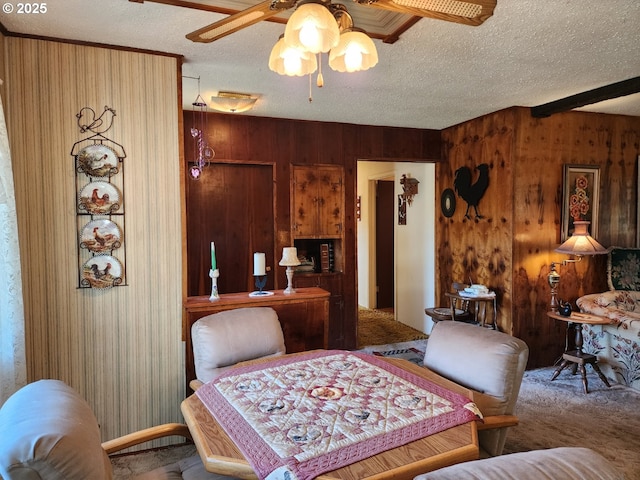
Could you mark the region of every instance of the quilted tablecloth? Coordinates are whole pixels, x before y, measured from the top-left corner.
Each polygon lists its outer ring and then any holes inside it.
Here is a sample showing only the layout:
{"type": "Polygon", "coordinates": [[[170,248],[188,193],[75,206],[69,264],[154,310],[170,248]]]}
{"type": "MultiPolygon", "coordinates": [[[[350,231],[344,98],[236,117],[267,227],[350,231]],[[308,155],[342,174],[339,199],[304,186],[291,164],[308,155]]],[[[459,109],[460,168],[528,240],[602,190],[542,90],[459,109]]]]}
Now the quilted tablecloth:
{"type": "Polygon", "coordinates": [[[469,399],[372,355],[336,350],[326,350],[277,359],[268,362],[238,367],[199,388],[195,393],[242,452],[260,479],[275,480],[306,480],[424,437],[479,418],[479,411],[469,399]]]}

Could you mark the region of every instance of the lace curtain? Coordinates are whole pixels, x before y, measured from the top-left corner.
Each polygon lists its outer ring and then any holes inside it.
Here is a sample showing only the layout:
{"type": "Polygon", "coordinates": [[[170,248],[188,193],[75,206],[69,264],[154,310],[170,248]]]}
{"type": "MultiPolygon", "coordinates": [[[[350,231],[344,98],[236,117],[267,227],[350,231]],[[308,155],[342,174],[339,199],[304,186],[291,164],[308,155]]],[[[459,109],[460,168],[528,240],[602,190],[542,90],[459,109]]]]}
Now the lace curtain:
{"type": "Polygon", "coordinates": [[[11,158],[3,106],[0,98],[0,406],[9,396],[26,383],[26,368],[24,326],[24,315],[20,261],[16,210],[11,158]]]}

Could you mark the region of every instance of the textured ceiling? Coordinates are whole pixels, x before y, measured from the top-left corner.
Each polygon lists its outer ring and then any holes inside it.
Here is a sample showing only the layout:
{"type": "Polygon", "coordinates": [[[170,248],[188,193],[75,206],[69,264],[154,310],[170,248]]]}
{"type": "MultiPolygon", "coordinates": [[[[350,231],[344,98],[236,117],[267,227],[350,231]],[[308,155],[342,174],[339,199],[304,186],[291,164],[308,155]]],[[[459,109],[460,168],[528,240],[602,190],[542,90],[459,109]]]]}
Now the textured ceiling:
{"type": "MultiPolygon", "coordinates": [[[[206,101],[219,90],[244,92],[261,96],[250,115],[375,125],[441,129],[509,106],[535,106],[640,75],[640,0],[499,0],[493,16],[480,26],[474,27],[423,18],[391,45],[375,39],[380,64],[368,71],[351,74],[332,72],[323,60],[324,88],[312,87],[313,102],[309,102],[309,78],[283,77],[268,70],[267,62],[271,48],[285,28],[281,23],[262,22],[209,44],[193,43],[185,38],[186,34],[225,16],[220,14],[151,2],[137,3],[124,0],[66,0],[47,3],[48,11],[43,14],[0,13],[0,22],[10,32],[168,52],[184,56],[183,76],[200,78],[200,92],[206,101]]],[[[640,93],[581,108],[585,110],[640,116],[640,93]]],[[[183,78],[184,107],[189,109],[198,92],[198,80],[183,78]]]]}

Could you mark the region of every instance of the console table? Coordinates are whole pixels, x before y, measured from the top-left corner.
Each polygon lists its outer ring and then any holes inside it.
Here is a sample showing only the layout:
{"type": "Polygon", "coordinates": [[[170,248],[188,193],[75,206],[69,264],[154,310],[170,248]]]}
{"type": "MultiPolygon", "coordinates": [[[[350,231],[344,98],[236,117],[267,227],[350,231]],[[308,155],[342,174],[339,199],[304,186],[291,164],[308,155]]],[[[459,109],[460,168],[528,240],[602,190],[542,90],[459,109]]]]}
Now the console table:
{"type": "Polygon", "coordinates": [[[287,353],[292,353],[316,349],[328,349],[329,292],[317,287],[297,288],[294,294],[284,294],[284,290],[273,291],[274,295],[255,297],[249,297],[249,292],[221,294],[219,300],[210,301],[208,296],[187,297],[183,305],[184,311],[183,320],[182,339],[185,343],[186,393],[190,394],[189,382],[196,378],[191,337],[191,326],[199,319],[208,315],[222,311],[246,307],[271,307],[276,311],[280,323],[282,327],[287,353]]]}

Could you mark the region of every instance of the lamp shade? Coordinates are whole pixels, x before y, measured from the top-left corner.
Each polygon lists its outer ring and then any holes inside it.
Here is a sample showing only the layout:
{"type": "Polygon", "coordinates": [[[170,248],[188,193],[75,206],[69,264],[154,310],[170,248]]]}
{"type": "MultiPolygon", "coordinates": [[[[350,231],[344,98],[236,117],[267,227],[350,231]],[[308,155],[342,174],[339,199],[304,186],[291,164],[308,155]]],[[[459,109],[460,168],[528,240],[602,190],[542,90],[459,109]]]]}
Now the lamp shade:
{"type": "Polygon", "coordinates": [[[286,25],[284,36],[285,42],[290,46],[313,53],[326,53],[338,44],[340,33],[338,25],[334,17],[329,10],[323,4],[310,2],[301,4],[291,16],[286,25]]]}
{"type": "Polygon", "coordinates": [[[302,76],[314,73],[317,69],[317,62],[315,54],[292,47],[286,44],[282,36],[272,49],[269,60],[269,68],[273,71],[281,75],[294,76],[302,76]]]}
{"type": "Polygon", "coordinates": [[[217,96],[212,96],[210,105],[212,109],[223,112],[232,113],[239,113],[248,111],[253,107],[257,100],[257,98],[247,94],[231,92],[219,92],[217,96]]]}
{"type": "Polygon", "coordinates": [[[281,266],[297,266],[301,263],[298,258],[297,253],[297,247],[283,247],[283,256],[279,264],[281,266]]]}
{"type": "Polygon", "coordinates": [[[351,29],[341,34],[339,42],[337,46],[331,49],[329,56],[329,65],[333,70],[341,72],[350,72],[363,71],[375,66],[378,62],[378,54],[374,43],[370,37],[362,31],[357,29],[351,29]]]}
{"type": "Polygon", "coordinates": [[[578,256],[589,255],[594,255],[607,253],[607,249],[597,242],[588,232],[588,225],[591,223],[587,221],[574,221],[574,231],[571,237],[565,241],[562,245],[555,249],[555,252],[578,256]]]}

